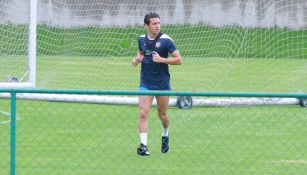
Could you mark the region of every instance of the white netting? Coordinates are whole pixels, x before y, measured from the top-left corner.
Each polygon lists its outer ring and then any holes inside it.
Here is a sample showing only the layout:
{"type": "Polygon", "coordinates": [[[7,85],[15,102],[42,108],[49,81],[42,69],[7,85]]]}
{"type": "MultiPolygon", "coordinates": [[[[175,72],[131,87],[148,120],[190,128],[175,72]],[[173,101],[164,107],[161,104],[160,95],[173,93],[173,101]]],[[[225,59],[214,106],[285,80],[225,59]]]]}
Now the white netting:
{"type": "MultiPolygon", "coordinates": [[[[248,0],[244,1],[234,0],[230,1],[216,0],[212,1],[204,0],[176,0],[168,1],[160,0],[150,1],[128,0],[123,1],[115,0],[37,0],[37,53],[38,57],[37,66],[37,87],[52,88],[136,90],[138,86],[139,76],[139,68],[134,68],[129,65],[137,50],[137,37],[147,31],[143,27],[143,19],[145,14],[150,11],[156,11],[161,15],[162,31],[173,38],[184,59],[184,64],[180,66],[171,66],[172,86],[174,90],[221,91],[236,91],[291,92],[306,91],[306,76],[307,5],[305,1],[292,1],[278,0],[262,1],[248,0]]],[[[5,39],[1,39],[1,81],[5,81],[7,77],[13,76],[27,81],[27,68],[26,64],[28,23],[29,17],[29,2],[14,0],[10,1],[1,1],[1,29],[0,33],[5,39]]]]}
{"type": "Polygon", "coordinates": [[[28,30],[29,12],[29,8],[24,1],[16,2],[8,1],[0,1],[0,83],[7,82],[12,82],[16,80],[16,79],[21,82],[27,82],[28,80],[27,52],[28,30]]]}

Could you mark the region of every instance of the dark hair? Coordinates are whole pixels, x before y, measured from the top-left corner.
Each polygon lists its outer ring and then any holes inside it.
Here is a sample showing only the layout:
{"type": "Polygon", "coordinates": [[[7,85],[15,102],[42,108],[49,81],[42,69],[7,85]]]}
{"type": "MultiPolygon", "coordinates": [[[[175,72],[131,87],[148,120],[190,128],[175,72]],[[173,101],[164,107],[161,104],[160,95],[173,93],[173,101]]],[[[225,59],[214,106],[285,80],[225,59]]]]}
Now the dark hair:
{"type": "Polygon", "coordinates": [[[144,18],[144,24],[145,24],[149,25],[151,17],[152,18],[159,18],[160,20],[160,18],[159,14],[153,12],[149,12],[151,13],[146,14],[144,18]]]}

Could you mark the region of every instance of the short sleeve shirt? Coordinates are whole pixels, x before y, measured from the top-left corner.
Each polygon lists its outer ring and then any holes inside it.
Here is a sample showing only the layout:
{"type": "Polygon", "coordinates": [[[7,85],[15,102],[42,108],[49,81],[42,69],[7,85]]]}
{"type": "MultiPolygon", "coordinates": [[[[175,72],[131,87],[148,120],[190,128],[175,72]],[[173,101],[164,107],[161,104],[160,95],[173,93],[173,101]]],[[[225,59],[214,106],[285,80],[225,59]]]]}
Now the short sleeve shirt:
{"type": "Polygon", "coordinates": [[[170,90],[170,77],[168,64],[160,63],[153,62],[153,58],[152,53],[154,51],[158,53],[161,57],[168,58],[169,53],[172,53],[177,50],[175,45],[173,41],[168,35],[164,34],[162,34],[160,38],[155,42],[154,40],[148,39],[146,44],[145,39],[145,35],[140,36],[138,40],[139,51],[140,50],[143,54],[144,52],[144,58],[142,62],[141,63],[141,77],[140,86],[146,88],[150,90],[170,90]]]}

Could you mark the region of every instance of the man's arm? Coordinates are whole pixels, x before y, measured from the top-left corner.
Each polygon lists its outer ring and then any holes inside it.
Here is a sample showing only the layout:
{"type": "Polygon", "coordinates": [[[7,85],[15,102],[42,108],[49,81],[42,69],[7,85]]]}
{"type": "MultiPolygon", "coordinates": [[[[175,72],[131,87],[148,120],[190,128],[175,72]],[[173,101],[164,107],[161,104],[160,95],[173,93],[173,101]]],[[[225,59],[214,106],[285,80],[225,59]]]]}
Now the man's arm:
{"type": "Polygon", "coordinates": [[[180,54],[178,50],[175,50],[175,51],[171,53],[171,58],[166,58],[160,57],[160,56],[156,51],[153,55],[153,61],[159,63],[169,64],[174,65],[179,65],[183,63],[183,61],[180,54]]]}

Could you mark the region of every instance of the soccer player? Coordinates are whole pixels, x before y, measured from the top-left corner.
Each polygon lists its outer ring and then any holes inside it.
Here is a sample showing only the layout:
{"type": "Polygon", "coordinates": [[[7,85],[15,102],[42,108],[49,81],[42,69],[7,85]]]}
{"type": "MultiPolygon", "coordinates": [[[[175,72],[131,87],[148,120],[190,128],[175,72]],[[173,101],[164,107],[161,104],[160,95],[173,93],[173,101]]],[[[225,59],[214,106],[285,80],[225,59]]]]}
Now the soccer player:
{"type": "MultiPolygon", "coordinates": [[[[141,63],[141,74],[139,90],[171,90],[170,83],[169,64],[174,65],[182,64],[182,58],[173,41],[169,36],[160,32],[160,16],[156,13],[151,12],[146,14],[144,20],[144,25],[147,30],[147,34],[140,36],[138,40],[139,51],[131,63],[135,66],[141,63]],[[171,57],[167,58],[170,53],[171,57]]],[[[149,96],[143,95],[139,97],[139,129],[140,145],[137,149],[137,155],[146,156],[150,155],[147,145],[147,135],[149,111],[153,101],[154,96],[149,96]]],[[[157,109],[158,115],[162,123],[162,136],[161,153],[167,153],[169,149],[169,119],[167,112],[169,101],[169,96],[155,96],[157,104],[157,109]]]]}

